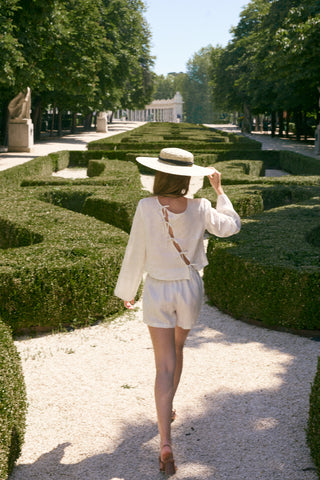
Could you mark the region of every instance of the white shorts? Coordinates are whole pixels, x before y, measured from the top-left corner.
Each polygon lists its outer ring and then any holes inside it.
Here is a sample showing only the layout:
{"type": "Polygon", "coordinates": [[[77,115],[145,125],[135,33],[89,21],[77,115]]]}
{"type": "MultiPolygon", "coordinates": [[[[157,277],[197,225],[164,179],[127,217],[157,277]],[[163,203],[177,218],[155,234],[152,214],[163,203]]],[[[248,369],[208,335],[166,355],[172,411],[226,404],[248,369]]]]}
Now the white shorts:
{"type": "Polygon", "coordinates": [[[203,297],[204,291],[202,279],[199,274],[200,273],[190,266],[190,279],[171,281],[156,280],[148,275],[145,281],[143,296],[143,322],[150,326],[161,328],[172,328],[178,326],[184,329],[190,329],[196,324],[203,302],[203,297]]]}

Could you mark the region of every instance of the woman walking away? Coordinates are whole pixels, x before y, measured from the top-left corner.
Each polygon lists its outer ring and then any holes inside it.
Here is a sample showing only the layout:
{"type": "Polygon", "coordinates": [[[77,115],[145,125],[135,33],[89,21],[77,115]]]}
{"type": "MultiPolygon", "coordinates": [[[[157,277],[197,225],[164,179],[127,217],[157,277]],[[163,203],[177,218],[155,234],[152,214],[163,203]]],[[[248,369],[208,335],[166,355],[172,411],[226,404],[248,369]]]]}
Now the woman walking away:
{"type": "Polygon", "coordinates": [[[180,379],[183,363],[183,348],[190,330],[195,324],[199,315],[203,299],[203,283],[198,271],[208,264],[204,248],[203,237],[205,230],[219,237],[227,237],[240,232],[240,219],[221,186],[221,174],[212,167],[205,168],[194,164],[192,153],[178,148],[166,148],[161,150],[159,158],[143,157],[136,158],[138,162],[156,171],[153,191],[154,195],[139,202],[134,218],[128,243],[115,291],[115,295],[123,299],[126,308],[133,308],[135,295],[141,281],[143,272],[147,272],[143,296],[143,320],[148,326],[153,346],[156,370],[155,389],[155,399],[160,437],[160,470],[169,475],[174,474],[176,470],[171,443],[171,423],[174,419],[173,401],[180,379]],[[216,210],[207,199],[194,199],[186,198],[191,176],[208,176],[211,184],[218,196],[216,210]]]}

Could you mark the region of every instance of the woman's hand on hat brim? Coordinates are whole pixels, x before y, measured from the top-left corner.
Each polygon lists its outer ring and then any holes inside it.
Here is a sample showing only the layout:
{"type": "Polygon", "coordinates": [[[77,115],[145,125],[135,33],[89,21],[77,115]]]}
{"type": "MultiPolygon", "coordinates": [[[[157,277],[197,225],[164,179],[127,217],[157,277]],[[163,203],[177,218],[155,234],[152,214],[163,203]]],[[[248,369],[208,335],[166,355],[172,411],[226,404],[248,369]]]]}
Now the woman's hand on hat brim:
{"type": "Polygon", "coordinates": [[[215,190],[218,195],[220,195],[224,194],[224,192],[221,185],[221,173],[213,167],[208,167],[211,171],[211,172],[208,176],[210,183],[215,190]]]}

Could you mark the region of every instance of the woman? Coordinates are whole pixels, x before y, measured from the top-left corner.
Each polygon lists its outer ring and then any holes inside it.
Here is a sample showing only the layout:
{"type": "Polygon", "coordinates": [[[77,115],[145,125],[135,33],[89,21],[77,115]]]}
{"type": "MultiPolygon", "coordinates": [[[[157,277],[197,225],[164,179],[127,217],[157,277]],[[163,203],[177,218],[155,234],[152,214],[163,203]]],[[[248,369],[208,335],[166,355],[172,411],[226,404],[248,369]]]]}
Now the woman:
{"type": "Polygon", "coordinates": [[[123,299],[126,308],[133,309],[134,299],[144,271],[148,273],[144,285],[143,302],[143,318],[149,329],[154,351],[156,369],[155,390],[155,399],[160,437],[160,470],[169,475],[174,474],[176,470],[171,445],[171,423],[176,415],[172,409],[173,401],[181,376],[183,361],[183,347],[191,328],[195,325],[201,309],[203,297],[203,284],[199,272],[208,262],[204,251],[203,237],[205,230],[219,237],[227,237],[240,231],[240,219],[221,186],[221,174],[212,167],[206,168],[194,165],[192,153],[176,148],[166,148],[161,150],[159,158],[147,157],[137,157],[138,162],[156,171],[152,197],[143,199],[139,202],[134,218],[129,239],[114,295],[123,299]],[[218,196],[216,209],[212,208],[209,200],[186,198],[191,176],[208,176],[211,184],[218,196]]]}

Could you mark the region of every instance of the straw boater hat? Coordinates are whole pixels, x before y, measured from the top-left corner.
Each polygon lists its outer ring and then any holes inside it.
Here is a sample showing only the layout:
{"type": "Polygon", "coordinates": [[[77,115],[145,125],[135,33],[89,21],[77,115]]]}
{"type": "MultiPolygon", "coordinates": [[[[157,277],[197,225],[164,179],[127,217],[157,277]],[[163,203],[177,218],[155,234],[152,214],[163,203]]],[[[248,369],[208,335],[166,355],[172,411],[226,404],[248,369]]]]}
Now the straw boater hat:
{"type": "Polygon", "coordinates": [[[135,159],[143,165],[155,170],[176,175],[191,176],[206,176],[212,174],[212,169],[199,166],[194,164],[194,158],[191,152],[178,148],[165,148],[162,149],[158,158],[152,157],[139,157],[135,159]]]}

